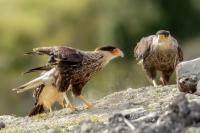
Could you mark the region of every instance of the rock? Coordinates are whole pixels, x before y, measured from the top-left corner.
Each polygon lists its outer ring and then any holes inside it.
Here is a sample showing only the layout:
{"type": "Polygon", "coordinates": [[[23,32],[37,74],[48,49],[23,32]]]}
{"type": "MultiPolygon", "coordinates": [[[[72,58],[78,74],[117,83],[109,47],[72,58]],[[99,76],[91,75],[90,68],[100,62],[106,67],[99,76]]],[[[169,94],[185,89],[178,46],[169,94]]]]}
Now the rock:
{"type": "Polygon", "coordinates": [[[105,131],[105,125],[104,124],[100,124],[99,122],[99,124],[93,123],[93,122],[89,120],[84,120],[86,121],[82,121],[79,125],[79,126],[73,129],[73,132],[76,133],[101,133],[104,129],[105,131]]]}
{"type": "Polygon", "coordinates": [[[115,114],[113,117],[109,118],[109,123],[112,124],[124,123],[124,116],[121,114],[115,114]]]}
{"type": "Polygon", "coordinates": [[[134,130],[135,130],[135,128],[133,124],[131,123],[130,119],[131,119],[130,115],[125,115],[125,116],[120,113],[116,114],[112,117],[110,118],[109,119],[108,127],[108,131],[113,132],[119,133],[118,132],[123,133],[127,133],[131,132],[130,133],[134,130]]]}
{"type": "Polygon", "coordinates": [[[50,129],[49,128],[48,133],[56,133],[56,129],[52,128],[53,129],[50,129]]]}
{"type": "Polygon", "coordinates": [[[182,132],[187,133],[200,133],[200,128],[196,127],[191,127],[186,129],[182,132]]]}
{"type": "Polygon", "coordinates": [[[200,80],[200,58],[199,58],[192,60],[183,62],[177,65],[176,71],[177,81],[178,87],[180,91],[186,93],[190,93],[198,95],[200,95],[200,82],[199,84],[200,80]]]}
{"type": "Polygon", "coordinates": [[[157,128],[158,129],[155,131],[162,132],[163,128],[164,129],[167,131],[174,132],[180,132],[187,128],[188,127],[192,127],[198,125],[196,124],[200,124],[200,104],[198,104],[194,102],[189,103],[185,96],[185,95],[181,94],[183,95],[179,95],[174,102],[170,105],[169,109],[165,114],[161,115],[156,124],[157,128]]]}
{"type": "Polygon", "coordinates": [[[200,97],[193,95],[189,95],[188,94],[186,98],[185,95],[181,95],[176,98],[176,96],[180,94],[178,90],[176,85],[170,85],[166,86],[158,86],[157,88],[150,86],[135,89],[122,90],[122,91],[113,93],[95,102],[95,108],[88,110],[83,109],[81,105],[77,107],[79,111],[71,113],[66,109],[54,111],[50,116],[48,112],[31,118],[29,117],[21,117],[17,116],[7,115],[0,116],[0,120],[10,126],[8,126],[0,131],[1,132],[53,132],[63,132],[86,133],[112,133],[123,132],[127,133],[131,132],[142,133],[169,133],[173,132],[184,133],[192,133],[192,131],[197,132],[200,127],[200,97]],[[172,100],[174,102],[171,104],[172,100]]]}
{"type": "Polygon", "coordinates": [[[92,122],[90,121],[86,121],[82,122],[81,126],[82,124],[81,129],[81,133],[87,133],[92,131],[93,127],[94,127],[92,122]]]}
{"type": "Polygon", "coordinates": [[[5,123],[1,122],[0,123],[0,130],[3,128],[5,128],[5,123]]]}
{"type": "Polygon", "coordinates": [[[133,120],[133,122],[139,123],[144,122],[148,123],[152,123],[156,122],[159,116],[157,113],[150,113],[150,114],[143,116],[137,119],[133,120]]]}
{"type": "Polygon", "coordinates": [[[80,128],[80,132],[87,133],[101,132],[114,133],[129,133],[133,132],[140,133],[176,133],[174,132],[183,133],[191,133],[200,131],[200,103],[194,102],[188,102],[187,97],[186,99],[185,94],[180,94],[169,106],[168,110],[159,116],[158,115],[157,113],[150,113],[149,115],[141,117],[138,119],[132,119],[129,114],[124,115],[120,113],[116,114],[115,114],[111,117],[109,119],[108,123],[98,126],[100,124],[96,124],[89,122],[88,122],[81,124],[80,128]]]}

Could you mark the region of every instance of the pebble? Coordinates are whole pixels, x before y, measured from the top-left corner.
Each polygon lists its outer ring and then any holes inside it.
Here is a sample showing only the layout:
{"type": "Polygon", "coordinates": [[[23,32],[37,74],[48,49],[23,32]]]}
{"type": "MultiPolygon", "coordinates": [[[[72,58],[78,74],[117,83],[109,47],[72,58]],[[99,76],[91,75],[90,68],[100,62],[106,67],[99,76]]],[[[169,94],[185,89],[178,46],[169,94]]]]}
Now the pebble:
{"type": "Polygon", "coordinates": [[[5,123],[1,122],[0,123],[0,129],[5,128],[5,123]]]}
{"type": "Polygon", "coordinates": [[[52,128],[48,130],[48,133],[56,133],[56,129],[52,128]]]}

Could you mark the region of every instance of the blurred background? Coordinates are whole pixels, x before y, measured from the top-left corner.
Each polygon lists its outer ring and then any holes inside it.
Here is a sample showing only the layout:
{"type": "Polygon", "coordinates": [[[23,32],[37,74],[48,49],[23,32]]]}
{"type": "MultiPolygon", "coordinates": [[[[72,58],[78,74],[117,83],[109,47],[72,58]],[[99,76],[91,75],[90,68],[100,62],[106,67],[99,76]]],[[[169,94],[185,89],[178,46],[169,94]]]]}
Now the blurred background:
{"type": "MultiPolygon", "coordinates": [[[[170,30],[172,35],[177,38],[183,49],[185,60],[193,59],[200,56],[200,0],[174,0],[173,2],[168,0],[81,0],[55,0],[50,2],[49,0],[0,0],[0,89],[0,115],[6,114],[25,115],[32,108],[34,101],[31,91],[18,95],[10,90],[28,81],[37,76],[37,74],[22,75],[22,73],[31,67],[40,65],[46,63],[48,57],[36,57],[24,56],[23,54],[35,47],[60,45],[69,46],[85,50],[93,50],[98,46],[109,44],[116,45],[124,51],[126,57],[122,59],[117,59],[113,61],[102,71],[97,74],[84,88],[83,94],[92,101],[100,98],[113,92],[129,88],[137,88],[143,86],[151,85],[140,66],[137,66],[133,53],[133,49],[137,42],[143,37],[154,33],[158,30],[163,29],[170,30]]],[[[171,79],[171,84],[175,84],[175,75],[171,79]]]]}

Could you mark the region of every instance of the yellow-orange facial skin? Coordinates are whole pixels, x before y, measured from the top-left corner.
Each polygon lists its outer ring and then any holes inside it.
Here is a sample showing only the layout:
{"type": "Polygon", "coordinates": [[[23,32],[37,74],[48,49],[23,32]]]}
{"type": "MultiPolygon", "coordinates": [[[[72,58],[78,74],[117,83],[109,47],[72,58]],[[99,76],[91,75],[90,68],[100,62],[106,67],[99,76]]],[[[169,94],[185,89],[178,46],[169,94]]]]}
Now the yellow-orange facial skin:
{"type": "Polygon", "coordinates": [[[117,57],[122,56],[120,57],[124,57],[124,55],[122,51],[119,49],[118,48],[114,49],[111,53],[113,53],[111,54],[117,57]]]}
{"type": "Polygon", "coordinates": [[[120,57],[124,57],[124,55],[122,51],[120,49],[116,48],[111,51],[99,51],[102,52],[104,54],[103,63],[104,66],[107,64],[112,60],[116,58],[122,56],[120,57]]]}
{"type": "Polygon", "coordinates": [[[118,50],[117,48],[113,50],[112,53],[114,56],[118,56],[120,53],[119,48],[118,50]]]}

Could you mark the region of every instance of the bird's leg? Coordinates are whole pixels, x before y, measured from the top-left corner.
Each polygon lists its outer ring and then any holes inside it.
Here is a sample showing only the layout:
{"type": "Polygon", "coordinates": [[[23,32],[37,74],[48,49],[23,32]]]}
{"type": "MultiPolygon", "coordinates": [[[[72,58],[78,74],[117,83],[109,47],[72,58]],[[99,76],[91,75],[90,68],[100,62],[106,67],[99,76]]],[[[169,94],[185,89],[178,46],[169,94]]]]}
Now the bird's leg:
{"type": "Polygon", "coordinates": [[[51,102],[47,101],[44,101],[43,106],[44,104],[44,108],[45,107],[50,111],[48,112],[52,113],[52,108],[51,104],[52,106],[51,102]]]}
{"type": "Polygon", "coordinates": [[[168,84],[167,83],[163,78],[164,77],[160,77],[160,81],[161,81],[163,86],[168,84]]]}
{"type": "Polygon", "coordinates": [[[152,81],[154,87],[158,87],[157,83],[156,82],[154,78],[152,81]]]}
{"type": "Polygon", "coordinates": [[[59,100],[59,104],[63,107],[61,108],[65,108],[65,105],[64,100],[59,100]]]}
{"type": "Polygon", "coordinates": [[[64,91],[63,95],[66,102],[66,106],[65,104],[66,108],[70,108],[71,111],[75,111],[76,109],[71,103],[67,96],[65,92],[64,91]]]}
{"type": "Polygon", "coordinates": [[[147,75],[152,82],[154,87],[157,87],[158,86],[155,79],[156,79],[156,69],[154,67],[150,67],[145,64],[144,66],[145,72],[146,70],[147,75]]]}
{"type": "Polygon", "coordinates": [[[84,102],[86,106],[86,109],[89,109],[93,107],[93,104],[89,102],[81,95],[77,97],[84,102]]]}
{"type": "Polygon", "coordinates": [[[49,108],[50,112],[51,114],[52,112],[52,107],[49,108]]]}
{"type": "Polygon", "coordinates": [[[46,108],[50,109],[49,110],[51,114],[52,113],[52,109],[51,104],[46,102],[45,104],[46,108]]]}
{"type": "Polygon", "coordinates": [[[162,72],[160,79],[161,83],[162,81],[163,86],[168,84],[168,83],[170,79],[171,74],[172,76],[173,71],[162,71],[162,72]]]}

